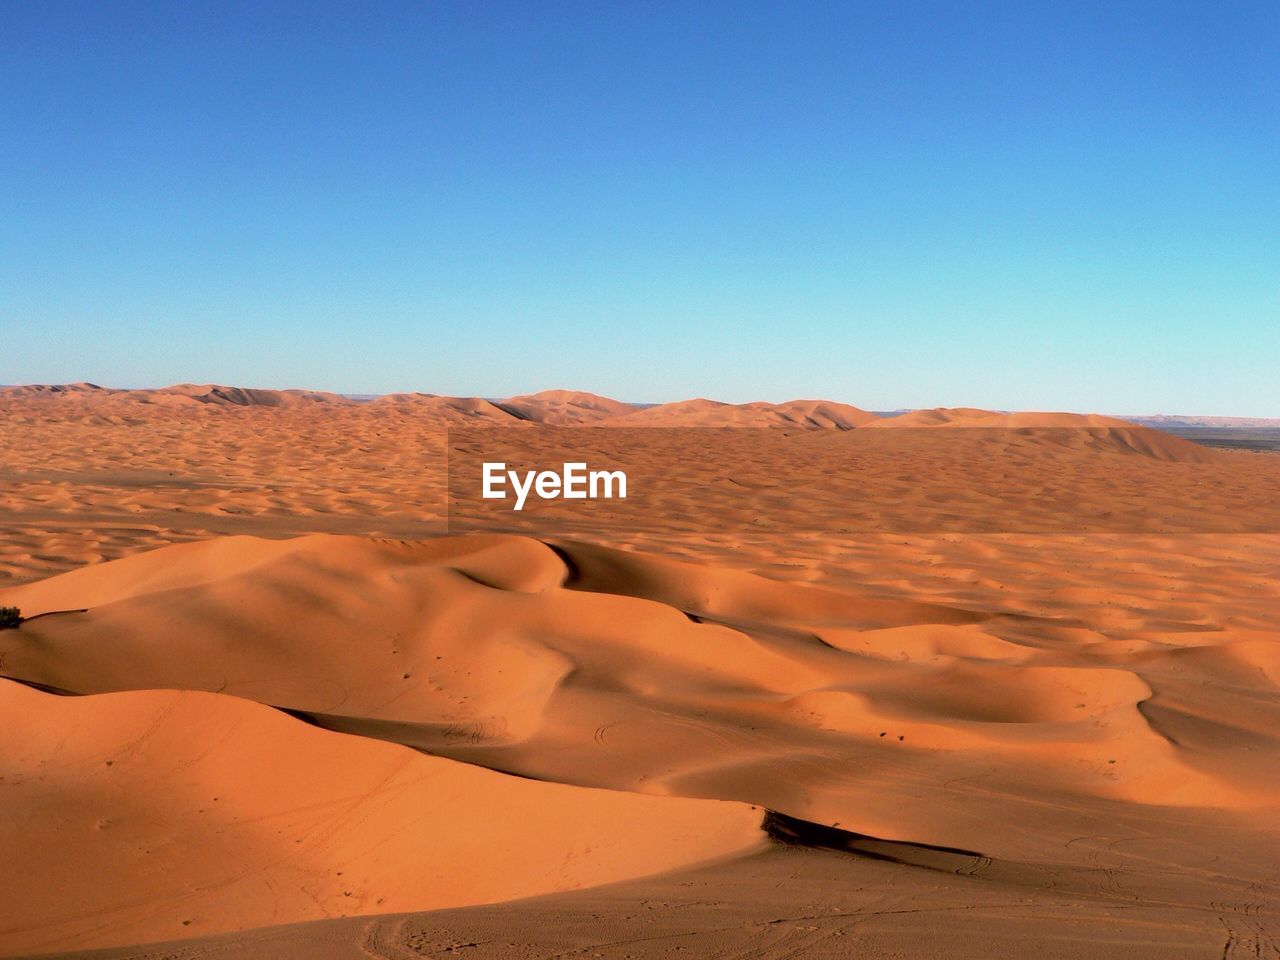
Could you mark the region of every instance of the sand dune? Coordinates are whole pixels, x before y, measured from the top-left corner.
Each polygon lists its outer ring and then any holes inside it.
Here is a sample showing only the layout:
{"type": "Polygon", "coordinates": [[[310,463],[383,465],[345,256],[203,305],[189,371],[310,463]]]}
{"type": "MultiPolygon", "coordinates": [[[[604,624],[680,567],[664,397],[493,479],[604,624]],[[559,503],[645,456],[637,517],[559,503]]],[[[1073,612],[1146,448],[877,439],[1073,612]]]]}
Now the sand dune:
{"type": "Polygon", "coordinates": [[[1002,413],[972,408],[934,408],[884,418],[850,405],[819,400],[734,404],[698,399],[640,407],[585,392],[552,390],[500,400],[453,397],[419,393],[388,394],[363,403],[337,394],[308,390],[268,390],[205,384],[182,384],[150,390],[123,390],[80,384],[0,387],[0,413],[21,423],[80,422],[88,424],[134,426],[156,417],[158,408],[176,417],[266,413],[350,423],[360,432],[376,432],[411,419],[420,430],[443,431],[451,427],[513,426],[535,424],[558,426],[668,427],[817,429],[828,430],[934,428],[1056,432],[1065,437],[1074,431],[1095,444],[1109,444],[1164,460],[1213,463],[1215,451],[1115,417],[1061,413],[1002,413]]]}
{"type": "Polygon", "coordinates": [[[105,388],[92,383],[82,382],[62,385],[37,385],[0,388],[0,402],[12,403],[16,401],[39,402],[59,401],[63,407],[80,403],[92,404],[99,412],[120,412],[136,405],[153,405],[183,408],[198,405],[277,408],[318,403],[342,406],[351,405],[355,402],[338,394],[319,391],[259,389],[208,384],[179,384],[157,389],[125,389],[105,388]]]}
{"type": "MultiPolygon", "coordinates": [[[[451,427],[530,425],[489,401],[402,394],[364,403],[301,402],[271,406],[200,402],[185,394],[145,403],[104,388],[85,386],[54,393],[51,388],[0,388],[0,583],[51,575],[78,565],[175,542],[241,533],[278,537],[323,532],[418,538],[446,533],[446,439],[451,427]]],[[[1212,450],[1149,431],[1046,429],[927,430],[803,429],[792,421],[766,439],[635,440],[636,430],[617,443],[639,449],[649,461],[636,466],[677,482],[660,507],[606,528],[594,520],[549,532],[640,546],[662,553],[703,550],[714,537],[738,537],[733,558],[751,554],[750,526],[766,526],[771,533],[823,530],[825,545],[851,534],[909,532],[1223,532],[1277,529],[1274,477],[1265,456],[1212,450]],[[1144,443],[1156,456],[1131,456],[1144,443]]],[[[528,455],[538,454],[539,431],[519,430],[529,441],[528,455]]],[[[804,414],[822,423],[821,403],[804,414]]],[[[596,422],[626,424],[626,415],[596,422]]]]}
{"type": "Polygon", "coordinates": [[[263,958],[366,960],[370,956],[449,956],[462,950],[478,960],[502,960],[573,956],[624,960],[645,957],[797,957],[838,960],[854,957],[922,957],[967,960],[1030,956],[1069,960],[1116,957],[1126,960],[1221,960],[1222,955],[1267,956],[1270,948],[1267,890],[1233,887],[1225,873],[1208,869],[1197,873],[1197,901],[1179,899],[1176,888],[1159,882],[1159,862],[1134,867],[1134,860],[1109,851],[1099,838],[1081,838],[1074,846],[1091,845],[1097,863],[1084,869],[1056,865],[1042,870],[954,852],[865,844],[855,838],[850,844],[821,848],[776,845],[753,857],[634,882],[494,906],[414,914],[331,920],[96,953],[92,960],[257,960],[263,958]],[[1134,894],[1137,874],[1160,892],[1147,901],[1134,894]]]}
{"type": "Polygon", "coordinates": [[[989,421],[997,419],[1003,415],[996,412],[974,408],[939,408],[917,410],[878,419],[874,424],[877,428],[917,428],[967,424],[972,421],[989,421]]]}
{"type": "Polygon", "coordinates": [[[1122,419],[1094,414],[1081,414],[1058,412],[1000,412],[971,408],[935,408],[914,411],[878,419],[868,425],[878,429],[937,428],[956,429],[960,428],[1061,430],[1066,429],[1093,430],[1135,430],[1136,424],[1122,419]]]}
{"type": "MultiPolygon", "coordinates": [[[[234,538],[168,548],[0,592],[33,619],[0,636],[5,675],[76,693],[155,688],[208,689],[308,714],[320,724],[544,779],[639,792],[736,800],[883,838],[974,849],[999,857],[1043,857],[1080,824],[1043,804],[1130,803],[1272,811],[1280,777],[1280,743],[1259,729],[1237,744],[1221,744],[1210,730],[1182,722],[1196,678],[1237,662],[1238,654],[1211,635],[1201,639],[1203,663],[1158,656],[1121,664],[1104,643],[1097,652],[1051,641],[1060,619],[1015,617],[941,604],[879,599],[592,546],[508,537],[470,537],[415,544],[314,536],[289,542],[234,538]],[[983,789],[969,794],[944,786],[980,773],[983,789]],[[992,832],[985,823],[1015,813],[1020,829],[992,832]]],[[[1235,671],[1235,699],[1243,683],[1266,703],[1277,691],[1265,669],[1248,680],[1235,671]]],[[[1202,691],[1197,715],[1228,717],[1230,702],[1202,691]]]]}
{"type": "Polygon", "coordinates": [[[81,698],[59,697],[0,681],[0,717],[6,729],[23,731],[0,746],[0,841],[6,864],[0,879],[0,952],[18,953],[152,941],[324,918],[487,903],[628,879],[760,847],[761,812],[742,805],[645,797],[512,778],[383,743],[324,732],[242,699],[203,693],[153,691],[81,698]]]}
{"type": "Polygon", "coordinates": [[[697,426],[792,427],[852,429],[878,419],[875,415],[847,404],[818,400],[799,400],[776,404],[757,402],[736,405],[707,400],[682,401],[643,408],[583,391],[550,390],[498,400],[417,393],[390,393],[365,402],[323,391],[258,389],[210,384],[181,384],[155,389],[110,389],[87,383],[0,387],[0,408],[10,413],[69,415],[73,412],[122,415],[145,407],[198,408],[293,408],[321,403],[330,407],[369,407],[378,413],[389,409],[422,417],[439,425],[512,425],[523,421],[553,425],[598,425],[607,421],[633,426],[697,426]],[[56,409],[48,406],[53,400],[61,403],[56,409]]]}
{"type": "Polygon", "coordinates": [[[785,417],[790,418],[808,425],[826,428],[850,429],[869,424],[879,419],[877,415],[848,404],[817,400],[795,400],[776,405],[776,409],[785,417]]]}
{"type": "Polygon", "coordinates": [[[157,407],[180,412],[184,410],[242,408],[294,409],[315,406],[356,408],[368,405],[382,413],[391,408],[435,420],[444,425],[465,423],[499,425],[529,422],[560,426],[626,425],[636,426],[769,427],[847,429],[870,426],[882,429],[937,427],[969,427],[995,429],[1127,429],[1168,425],[1265,425],[1274,421],[1243,418],[1158,416],[1123,419],[1092,414],[994,411],[965,407],[922,409],[883,417],[844,403],[821,400],[796,400],[779,403],[758,401],[736,405],[702,398],[646,406],[632,404],[586,392],[555,389],[497,400],[418,393],[394,393],[363,400],[329,392],[298,389],[266,389],[210,384],[177,384],[161,388],[131,389],[109,388],[86,382],[72,384],[0,386],[0,408],[6,415],[52,415],[62,418],[79,414],[117,415],[155,412],[157,407]]]}
{"type": "Polygon", "coordinates": [[[458,398],[416,393],[412,394],[389,394],[370,401],[369,406],[374,411],[380,413],[382,408],[395,408],[397,412],[410,414],[420,417],[433,426],[464,424],[471,425],[511,425],[516,419],[507,411],[488,400],[477,398],[458,398]]]}
{"type": "Polygon", "coordinates": [[[556,392],[496,401],[407,394],[365,402],[202,386],[119,392],[88,386],[0,389],[0,603],[20,606],[27,620],[0,633],[0,674],[90,697],[57,697],[0,681],[0,713],[12,735],[0,752],[1,843],[34,866],[0,874],[1,952],[174,938],[174,947],[122,948],[112,956],[192,957],[421,955],[536,956],[569,952],[639,957],[757,950],[761,956],[873,953],[1098,957],[1267,956],[1277,938],[1280,768],[1280,499],[1274,455],[1216,451],[1091,417],[939,411],[879,422],[824,403],[720,405],[706,401],[633,412],[591,395],[556,392]],[[637,457],[637,480],[667,478],[629,514],[535,512],[507,532],[445,537],[445,432],[466,425],[506,427],[517,459],[560,455],[564,425],[577,447],[637,457]],[[582,431],[635,418],[778,429],[582,431]],[[680,865],[756,842],[760,811],[771,809],[772,845],[698,869],[680,865]],[[460,890],[498,905],[368,920],[353,915],[463,903],[460,890]],[[535,822],[472,825],[489,804],[535,822]],[[113,883],[95,882],[70,851],[99,862],[113,883]],[[529,852],[499,876],[503,848],[529,852]]]}
{"type": "Polygon", "coordinates": [[[188,396],[198,402],[219,405],[282,407],[311,403],[320,403],[344,406],[353,403],[349,399],[334,393],[306,390],[273,390],[232,387],[210,384],[201,385],[181,384],[157,391],[153,395],[188,396]]]}
{"type": "Polygon", "coordinates": [[[633,405],[582,391],[548,390],[536,394],[511,397],[500,402],[501,407],[520,419],[552,425],[572,425],[595,424],[603,420],[628,414],[634,411],[633,405]]]}
{"type": "Polygon", "coordinates": [[[698,399],[657,405],[634,411],[609,420],[607,425],[635,427],[783,427],[852,429],[877,419],[876,415],[849,405],[822,401],[791,401],[779,404],[760,402],[732,404],[703,399],[698,399]]]}
{"type": "Polygon", "coordinates": [[[1121,419],[1093,414],[1019,412],[1001,413],[971,408],[934,408],[879,419],[864,426],[876,429],[959,429],[997,431],[1030,431],[1061,443],[1086,444],[1096,447],[1107,446],[1139,453],[1156,459],[1177,462],[1210,463],[1222,461],[1216,451],[1149,427],[1139,426],[1121,419]]]}

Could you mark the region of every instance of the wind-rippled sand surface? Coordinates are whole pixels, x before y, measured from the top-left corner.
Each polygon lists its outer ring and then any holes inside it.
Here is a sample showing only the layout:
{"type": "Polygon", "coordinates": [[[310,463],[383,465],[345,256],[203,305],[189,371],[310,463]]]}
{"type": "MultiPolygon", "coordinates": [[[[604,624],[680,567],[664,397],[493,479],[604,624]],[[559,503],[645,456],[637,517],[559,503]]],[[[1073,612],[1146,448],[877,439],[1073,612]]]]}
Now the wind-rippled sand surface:
{"type": "MultiPolygon", "coordinates": [[[[0,708],[11,734],[0,749],[0,847],[17,852],[0,880],[0,952],[17,954],[113,947],[112,957],[716,956],[1261,957],[1277,955],[1280,878],[1280,455],[1216,451],[1102,418],[934,410],[887,422],[838,404],[720,406],[702,400],[641,411],[579,393],[490,402],[410,395],[361,404],[328,395],[190,387],[147,393],[84,388],[0,390],[1,602],[31,618],[0,635],[0,675],[0,708]],[[639,513],[533,511],[503,532],[446,537],[445,428],[493,426],[534,457],[559,449],[538,426],[763,427],[680,448],[658,431],[633,454],[673,481],[639,513]]],[[[452,530],[495,527],[493,515],[457,513],[452,530]]]]}

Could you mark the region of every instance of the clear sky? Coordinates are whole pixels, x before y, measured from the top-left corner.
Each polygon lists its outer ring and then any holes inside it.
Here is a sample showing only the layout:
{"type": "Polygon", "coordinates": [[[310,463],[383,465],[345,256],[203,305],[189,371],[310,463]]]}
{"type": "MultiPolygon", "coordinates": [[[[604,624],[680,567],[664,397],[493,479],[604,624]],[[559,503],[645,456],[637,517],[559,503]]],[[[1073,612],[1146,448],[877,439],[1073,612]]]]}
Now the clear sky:
{"type": "Polygon", "coordinates": [[[190,381],[364,392],[403,390],[494,396],[551,387],[588,389],[629,400],[833,398],[876,409],[943,405],[1280,416],[1280,3],[748,3],[55,3],[0,3],[0,383],[91,381],[127,387],[190,381]]]}

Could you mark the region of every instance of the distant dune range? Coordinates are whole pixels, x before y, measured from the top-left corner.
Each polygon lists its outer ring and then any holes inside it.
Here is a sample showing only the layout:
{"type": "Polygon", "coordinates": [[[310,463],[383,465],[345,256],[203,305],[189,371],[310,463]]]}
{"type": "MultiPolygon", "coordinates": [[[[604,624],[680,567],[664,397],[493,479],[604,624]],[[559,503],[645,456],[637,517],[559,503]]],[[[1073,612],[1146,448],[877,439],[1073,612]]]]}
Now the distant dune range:
{"type": "Polygon", "coordinates": [[[600,425],[606,422],[631,426],[788,426],[851,429],[877,419],[876,415],[849,405],[822,401],[793,401],[776,405],[760,402],[735,405],[702,399],[644,406],[629,404],[585,392],[554,390],[502,400],[451,397],[419,393],[388,394],[363,401],[331,393],[297,390],[264,390],[208,385],[183,384],[160,389],[132,390],[106,388],[87,383],[63,385],[38,385],[0,388],[0,402],[9,415],[101,418],[137,414],[147,406],[192,411],[212,411],[229,407],[285,409],[320,406],[354,408],[367,406],[379,411],[390,409],[437,420],[443,425],[463,423],[474,425],[512,425],[521,421],[554,425],[600,425]]]}
{"type": "Polygon", "coordinates": [[[251,407],[287,408],[320,405],[331,407],[387,406],[438,416],[443,422],[484,421],[495,425],[521,421],[554,425],[599,425],[611,420],[630,426],[784,426],[849,429],[874,423],[877,427],[968,426],[1013,428],[1102,426],[1197,427],[1265,429],[1280,428],[1280,419],[1164,415],[1117,418],[1066,413],[1011,413],[968,408],[940,408],[908,411],[883,416],[843,403],[819,400],[795,400],[782,403],[754,402],[735,405],[701,398],[653,405],[627,403],[582,391],[552,390],[502,399],[464,398],[418,393],[354,396],[321,391],[260,389],[207,384],[184,384],[152,389],[119,389],[84,382],[58,385],[0,386],[0,402],[8,415],[107,416],[143,406],[157,406],[181,410],[251,407]],[[59,408],[45,406],[48,401],[58,401],[59,408]]]}
{"type": "Polygon", "coordinates": [[[102,957],[496,957],[839,956],[1277,957],[1280,880],[1280,457],[1209,448],[1109,417],[938,409],[884,418],[835,402],[726,405],[703,400],[641,408],[567,390],[491,401],[408,394],[358,401],[336,395],[200,386],[128,392],[79,385],[0,389],[0,602],[28,618],[0,638],[0,758],[0,955],[120,947],[102,957]],[[444,534],[446,428],[506,425],[501,442],[534,458],[562,448],[565,427],[653,427],[616,435],[643,467],[678,477],[641,515],[532,513],[521,534],[444,534]],[[679,443],[676,426],[772,428],[764,431],[701,430],[679,443]]]}
{"type": "MultiPolygon", "coordinates": [[[[186,385],[147,392],[75,385],[0,388],[0,533],[0,582],[53,573],[86,561],[116,557],[149,546],[229,533],[261,533],[276,536],[321,532],[417,537],[444,533],[447,510],[445,451],[447,430],[490,426],[770,426],[776,443],[789,436],[804,448],[736,459],[737,482],[758,488],[755,499],[743,500],[741,487],[725,488],[722,449],[685,441],[674,475],[699,495],[727,501],[719,520],[741,525],[763,510],[772,530],[819,527],[828,536],[839,532],[1151,530],[1216,532],[1277,529],[1271,465],[1105,418],[937,409],[883,419],[848,405],[812,401],[734,405],[695,401],[637,408],[593,395],[562,390],[498,401],[403,393],[361,402],[334,394],[186,385]],[[1081,459],[1073,451],[1141,453],[1120,463],[1081,459]],[[930,438],[931,428],[887,432],[894,427],[971,426],[963,435],[930,438]],[[793,497],[763,487],[792,479],[793,497]],[[947,478],[958,470],[971,481],[962,490],[947,478]],[[852,518],[831,512],[859,508],[852,518]],[[1209,491],[1210,502],[1188,510],[1209,491]]],[[[679,550],[717,517],[682,495],[636,529],[614,532],[661,551],[679,550]]],[[[592,527],[563,533],[604,536],[592,527]]],[[[531,453],[546,440],[530,438],[531,453]]]]}

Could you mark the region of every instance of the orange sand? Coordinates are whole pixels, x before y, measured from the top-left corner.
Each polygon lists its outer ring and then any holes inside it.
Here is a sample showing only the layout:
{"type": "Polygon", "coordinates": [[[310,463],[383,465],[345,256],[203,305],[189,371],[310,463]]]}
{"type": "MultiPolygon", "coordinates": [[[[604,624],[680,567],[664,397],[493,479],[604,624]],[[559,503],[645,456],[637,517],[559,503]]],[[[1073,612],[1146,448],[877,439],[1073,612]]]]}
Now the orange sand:
{"type": "MultiPolygon", "coordinates": [[[[4,603],[33,618],[0,634],[0,675],[84,698],[63,699],[0,682],[0,710],[12,735],[0,751],[3,848],[19,852],[0,901],[0,953],[198,938],[202,957],[401,955],[466,948],[471,956],[718,954],[962,956],[1276,956],[1280,777],[1280,456],[1214,451],[1105,418],[932,410],[879,421],[841,404],[717,405],[704,400],[634,411],[602,398],[562,392],[497,402],[411,395],[358,404],[336,396],[186,387],[144,394],[83,389],[0,391],[4,603]],[[443,538],[443,428],[478,421],[500,425],[760,425],[786,439],[715,487],[712,449],[667,465],[690,478],[644,523],[574,521],[572,538],[535,516],[523,534],[443,538]],[[612,881],[617,887],[383,921],[333,918],[479,903],[612,881]],[[735,515],[743,489],[769,503],[768,529],[735,515]],[[775,811],[763,850],[758,807],[775,811]],[[268,934],[256,928],[322,918],[268,934]],[[705,868],[685,865],[750,849],[705,868]],[[95,883],[94,864],[122,881],[95,883]]],[[[542,433],[514,430],[535,451],[542,433]]]]}
{"type": "Polygon", "coordinates": [[[617,881],[758,847],[760,812],[741,805],[652,798],[515,779],[398,747],[324,732],[236,697],[159,690],[80,698],[59,697],[0,681],[0,715],[7,730],[23,732],[0,753],[6,815],[0,822],[6,869],[0,882],[0,937],[8,950],[35,951],[150,941],[354,914],[433,909],[499,901],[617,881]]]}

